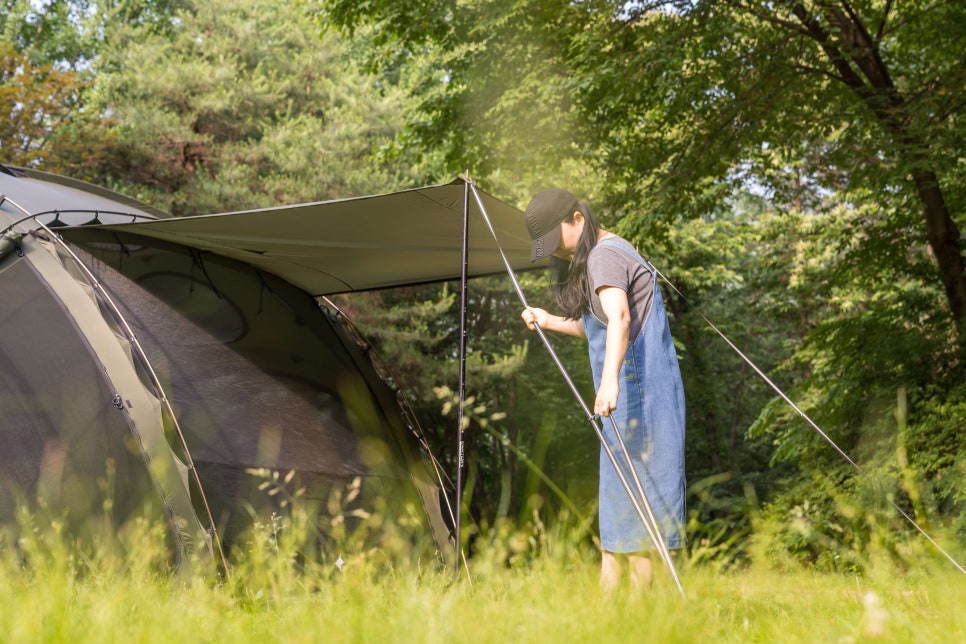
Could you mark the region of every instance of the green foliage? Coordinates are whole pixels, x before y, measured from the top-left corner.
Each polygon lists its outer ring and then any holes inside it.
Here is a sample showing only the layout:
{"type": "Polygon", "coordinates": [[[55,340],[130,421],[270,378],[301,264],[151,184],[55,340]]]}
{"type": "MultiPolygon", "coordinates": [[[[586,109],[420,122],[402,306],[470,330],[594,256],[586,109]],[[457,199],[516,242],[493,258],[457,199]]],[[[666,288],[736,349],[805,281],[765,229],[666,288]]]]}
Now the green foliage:
{"type": "Polygon", "coordinates": [[[92,65],[96,80],[86,108],[105,117],[102,139],[111,140],[110,157],[85,178],[114,187],[176,214],[203,214],[380,192],[424,182],[419,165],[375,163],[375,156],[400,127],[401,96],[396,88],[363,73],[334,33],[321,40],[301,4],[276,1],[250,6],[220,1],[192,4],[172,15],[176,28],[159,30],[154,22],[134,18],[104,25],[103,42],[92,65]]]}
{"type": "MultiPolygon", "coordinates": [[[[946,27],[966,20],[961,7],[941,3],[924,11],[872,2],[853,3],[852,23],[838,31],[839,14],[826,3],[666,2],[642,3],[489,0],[442,6],[435,1],[398,3],[315,0],[322,23],[354,28],[372,21],[387,35],[376,44],[375,60],[399,65],[393,51],[414,58],[426,80],[413,91],[420,108],[409,121],[410,133],[425,151],[444,147],[450,168],[472,167],[476,177],[496,180],[513,172],[538,181],[568,179],[583,195],[600,194],[609,206],[621,211],[643,208],[668,220],[685,213],[704,214],[719,209],[738,183],[752,179],[791,202],[819,189],[836,190],[846,184],[915,198],[908,181],[910,167],[929,165],[939,172],[943,189],[959,194],[956,177],[961,172],[942,163],[957,157],[964,133],[956,114],[962,99],[961,31],[946,27]],[[869,50],[848,44],[849,30],[866,28],[876,39],[869,50]],[[566,170],[571,160],[586,166],[583,171],[566,170]]],[[[523,188],[523,197],[533,189],[521,181],[506,187],[523,188]]]]}
{"type": "Polygon", "coordinates": [[[855,449],[862,473],[816,447],[808,449],[808,458],[819,466],[809,469],[765,510],[771,549],[767,555],[778,560],[787,555],[829,569],[866,571],[875,566],[877,559],[889,559],[892,565],[901,565],[912,554],[932,551],[911,520],[956,557],[964,542],[962,478],[964,470],[962,438],[944,429],[944,422],[954,422],[961,413],[957,405],[934,406],[934,399],[921,407],[931,410],[916,423],[907,425],[908,406],[905,391],[900,389],[897,404],[887,408],[893,412],[892,423],[885,421],[886,413],[868,413],[855,449]]]}
{"type": "MultiPolygon", "coordinates": [[[[385,361],[391,365],[395,377],[416,403],[436,402],[433,385],[440,384],[455,388],[458,372],[460,306],[458,282],[439,285],[408,287],[378,292],[349,294],[337,297],[341,307],[372,341],[385,361]]],[[[516,312],[512,293],[497,281],[482,279],[469,283],[466,314],[467,340],[467,375],[472,392],[490,391],[519,370],[523,359],[521,333],[512,333],[502,322],[511,311],[516,312]]]]}
{"type": "MultiPolygon", "coordinates": [[[[86,85],[76,72],[59,70],[50,64],[33,64],[29,52],[19,52],[9,43],[0,41],[0,113],[7,115],[0,123],[0,157],[4,163],[34,168],[43,163],[52,170],[58,167],[58,158],[51,158],[51,147],[62,153],[68,153],[68,145],[58,145],[57,137],[71,126],[86,85]]],[[[77,154],[78,150],[76,146],[72,153],[77,154]]]]}
{"type": "MultiPolygon", "coordinates": [[[[506,279],[474,279],[469,286],[466,317],[467,337],[466,398],[474,401],[466,417],[467,470],[464,497],[473,519],[490,526],[510,516],[526,523],[536,509],[547,520],[565,507],[572,516],[594,516],[598,446],[593,430],[582,421],[579,408],[543,348],[532,344],[538,341],[519,319],[521,305],[506,279]],[[499,423],[486,420],[492,413],[500,413],[499,423]],[[488,411],[471,414],[476,407],[488,411]]],[[[441,400],[438,391],[458,392],[459,314],[458,285],[444,284],[338,297],[339,306],[361,327],[413,406],[429,442],[450,476],[455,478],[456,408],[445,394],[441,400]]],[[[587,392],[589,384],[585,345],[565,338],[553,338],[555,348],[587,392]]],[[[524,291],[539,294],[547,289],[545,277],[521,276],[524,291]]]]}
{"type": "Polygon", "coordinates": [[[337,567],[334,559],[293,567],[300,555],[289,524],[266,524],[256,528],[228,577],[176,580],[154,572],[161,530],[143,524],[126,531],[130,557],[109,550],[79,551],[69,539],[44,525],[17,540],[7,531],[0,540],[0,600],[11,609],[0,612],[0,629],[10,641],[79,642],[223,639],[240,642],[285,641],[445,641],[506,642],[661,640],[669,642],[720,641],[800,642],[877,640],[895,642],[948,641],[966,629],[961,607],[966,595],[966,577],[921,560],[904,575],[882,562],[872,575],[826,574],[792,569],[775,571],[763,566],[721,572],[700,564],[680,568],[687,599],[681,601],[664,569],[658,568],[652,591],[637,595],[624,588],[608,596],[598,588],[599,557],[591,549],[576,547],[566,530],[515,530],[504,525],[481,541],[479,554],[457,573],[429,559],[408,558],[387,541],[381,547],[348,553],[337,567]]]}
{"type": "Polygon", "coordinates": [[[0,8],[0,40],[17,51],[28,55],[32,65],[55,65],[60,68],[77,69],[91,55],[80,25],[83,16],[91,4],[86,1],[77,2],[68,0],[48,0],[39,2],[28,0],[6,0],[0,8]]]}
{"type": "Polygon", "coordinates": [[[581,11],[566,3],[525,3],[494,1],[455,4],[430,2],[356,4],[339,0],[312,0],[322,26],[341,26],[350,31],[364,24],[375,24],[383,36],[373,41],[369,56],[372,67],[383,70],[411,69],[408,86],[412,107],[400,145],[417,153],[439,155],[447,171],[459,174],[465,169],[492,193],[509,195],[524,202],[535,190],[552,184],[567,185],[589,198],[596,189],[595,178],[587,172],[588,149],[578,143],[572,94],[565,63],[571,24],[581,11]]]}
{"type": "Polygon", "coordinates": [[[907,425],[901,415],[898,431],[898,464],[902,469],[905,494],[909,496],[917,519],[928,526],[941,526],[947,528],[962,541],[966,541],[966,437],[962,431],[963,423],[966,416],[962,384],[947,394],[945,390],[916,392],[911,398],[921,398],[917,405],[918,413],[907,425]]]}
{"type": "Polygon", "coordinates": [[[172,32],[176,26],[175,12],[189,5],[188,0],[5,0],[0,7],[0,40],[11,45],[18,51],[28,53],[34,65],[53,65],[62,70],[68,69],[85,75],[90,71],[89,64],[99,56],[105,31],[113,24],[136,24],[156,33],[172,32]]]}

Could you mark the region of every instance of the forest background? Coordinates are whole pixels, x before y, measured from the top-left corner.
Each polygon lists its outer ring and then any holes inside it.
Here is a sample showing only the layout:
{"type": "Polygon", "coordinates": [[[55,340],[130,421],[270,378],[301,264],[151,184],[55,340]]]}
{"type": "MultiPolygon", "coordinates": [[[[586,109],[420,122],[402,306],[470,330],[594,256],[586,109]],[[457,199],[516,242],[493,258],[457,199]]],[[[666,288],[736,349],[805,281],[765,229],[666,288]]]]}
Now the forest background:
{"type": "MultiPolygon", "coordinates": [[[[446,0],[370,1],[5,0],[0,7],[0,115],[0,162],[69,175],[117,190],[180,216],[373,194],[449,181],[466,173],[488,193],[523,208],[533,192],[552,185],[568,187],[590,204],[605,226],[629,238],[679,289],[665,291],[686,387],[689,558],[730,564],[746,557],[751,539],[766,533],[774,556],[836,569],[862,569],[872,549],[896,560],[923,543],[893,511],[893,500],[956,552],[966,549],[966,276],[959,230],[966,215],[966,60],[966,4],[951,1],[893,2],[889,0],[683,1],[446,0]],[[705,314],[861,467],[861,474],[819,436],[706,324],[705,314]]],[[[593,540],[598,443],[552,363],[519,320],[520,304],[505,277],[473,281],[468,311],[469,393],[478,409],[469,430],[465,500],[477,530],[568,520],[593,540]]],[[[456,385],[459,312],[454,284],[346,295],[337,301],[370,337],[405,389],[437,454],[454,472],[455,422],[449,402],[456,385]]],[[[552,339],[589,400],[590,385],[582,343],[552,339]]],[[[548,305],[545,274],[520,275],[531,303],[548,305]]]]}

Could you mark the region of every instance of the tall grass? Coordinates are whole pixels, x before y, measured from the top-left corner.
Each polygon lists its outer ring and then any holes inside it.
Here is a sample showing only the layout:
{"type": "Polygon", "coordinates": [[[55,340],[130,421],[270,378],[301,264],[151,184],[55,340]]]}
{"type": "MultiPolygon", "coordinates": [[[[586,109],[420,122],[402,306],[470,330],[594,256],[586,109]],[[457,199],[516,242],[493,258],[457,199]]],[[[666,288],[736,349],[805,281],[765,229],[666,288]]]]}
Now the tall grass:
{"type": "Polygon", "coordinates": [[[867,561],[863,574],[819,573],[784,562],[777,567],[766,547],[751,546],[751,563],[743,566],[716,566],[705,557],[680,557],[677,568],[688,597],[681,599],[666,571],[659,568],[652,590],[636,594],[626,587],[608,597],[598,589],[598,553],[568,532],[565,521],[548,530],[538,520],[523,529],[500,523],[479,536],[474,556],[458,572],[400,527],[381,521],[376,532],[343,534],[336,545],[310,558],[305,549],[310,528],[307,518],[295,511],[290,518],[276,517],[255,527],[245,545],[234,552],[230,575],[215,575],[209,561],[198,560],[192,577],[182,580],[163,572],[167,559],[162,528],[139,520],[120,529],[116,538],[83,545],[64,534],[57,523],[24,517],[18,530],[4,533],[0,563],[0,642],[216,642],[837,642],[966,642],[966,577],[945,562],[920,553],[897,568],[888,560],[867,561]]]}

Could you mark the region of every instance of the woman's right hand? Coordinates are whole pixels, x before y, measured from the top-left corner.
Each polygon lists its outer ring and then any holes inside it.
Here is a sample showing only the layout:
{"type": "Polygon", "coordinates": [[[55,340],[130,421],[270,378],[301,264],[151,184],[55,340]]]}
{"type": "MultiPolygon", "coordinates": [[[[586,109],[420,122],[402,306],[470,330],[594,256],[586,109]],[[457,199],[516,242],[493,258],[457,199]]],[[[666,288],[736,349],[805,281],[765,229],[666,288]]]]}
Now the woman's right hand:
{"type": "Polygon", "coordinates": [[[545,310],[539,308],[527,307],[521,314],[522,319],[530,329],[535,329],[538,327],[544,329],[548,329],[549,315],[545,310]]]}

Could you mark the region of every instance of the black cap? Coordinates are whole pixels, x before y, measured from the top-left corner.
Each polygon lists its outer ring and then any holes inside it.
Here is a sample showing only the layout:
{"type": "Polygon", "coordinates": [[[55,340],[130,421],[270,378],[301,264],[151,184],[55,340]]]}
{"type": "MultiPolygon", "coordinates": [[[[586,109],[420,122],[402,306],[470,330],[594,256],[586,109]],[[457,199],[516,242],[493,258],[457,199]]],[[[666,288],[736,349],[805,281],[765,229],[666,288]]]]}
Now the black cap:
{"type": "Polygon", "coordinates": [[[560,223],[569,216],[577,211],[578,201],[576,197],[567,190],[556,188],[550,188],[537,193],[531,200],[526,210],[525,217],[528,230],[532,240],[531,263],[538,260],[551,255],[557,250],[561,239],[560,223]]]}

